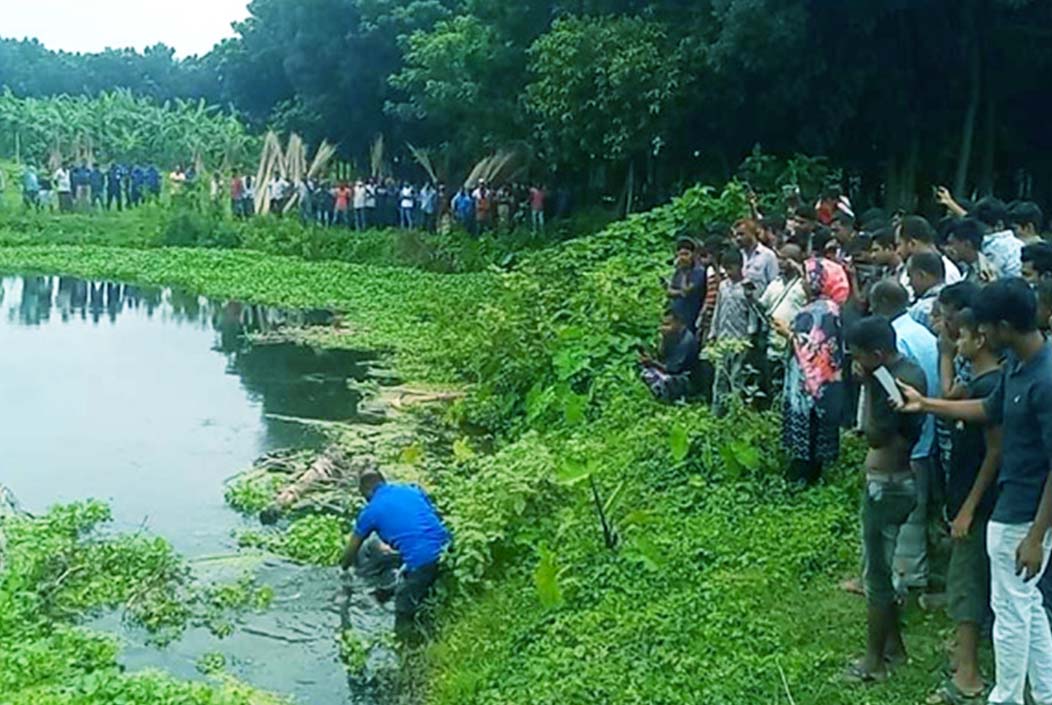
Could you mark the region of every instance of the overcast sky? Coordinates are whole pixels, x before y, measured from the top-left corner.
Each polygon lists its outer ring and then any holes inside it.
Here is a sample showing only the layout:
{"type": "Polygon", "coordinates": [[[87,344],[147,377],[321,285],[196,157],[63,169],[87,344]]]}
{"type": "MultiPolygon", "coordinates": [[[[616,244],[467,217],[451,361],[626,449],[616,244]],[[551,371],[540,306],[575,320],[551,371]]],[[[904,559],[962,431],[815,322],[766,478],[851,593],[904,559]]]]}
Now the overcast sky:
{"type": "Polygon", "coordinates": [[[0,36],[10,38],[37,38],[49,48],[71,51],[94,52],[110,47],[117,48],[132,47],[139,49],[161,42],[175,48],[179,56],[207,53],[217,41],[232,35],[231,22],[246,18],[248,0],[1,0],[0,36]]]}

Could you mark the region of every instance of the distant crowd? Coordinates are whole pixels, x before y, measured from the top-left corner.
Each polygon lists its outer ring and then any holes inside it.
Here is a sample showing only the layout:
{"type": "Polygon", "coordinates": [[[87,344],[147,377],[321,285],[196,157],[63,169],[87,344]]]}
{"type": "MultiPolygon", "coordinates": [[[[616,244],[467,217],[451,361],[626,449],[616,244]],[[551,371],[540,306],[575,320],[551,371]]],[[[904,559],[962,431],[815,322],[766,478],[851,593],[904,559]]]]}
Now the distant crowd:
{"type": "MultiPolygon", "coordinates": [[[[345,181],[302,179],[293,182],[280,175],[271,178],[265,186],[266,210],[275,214],[295,213],[304,221],[327,227],[344,227],[361,231],[371,228],[397,228],[433,231],[447,229],[456,224],[473,234],[489,231],[507,231],[518,228],[531,228],[535,231],[543,231],[548,213],[558,217],[566,214],[570,207],[569,191],[557,190],[553,203],[546,187],[539,183],[531,185],[516,183],[492,187],[484,179],[451,193],[444,184],[427,182],[421,185],[389,178],[376,178],[345,181]]],[[[256,213],[258,197],[256,179],[249,175],[233,175],[228,186],[232,213],[246,219],[256,213]]],[[[217,181],[213,181],[213,194],[218,190],[217,181]]]]}
{"type": "MultiPolygon", "coordinates": [[[[451,192],[443,183],[426,182],[419,184],[387,178],[341,180],[304,178],[293,181],[280,174],[272,177],[260,188],[254,175],[236,173],[227,181],[217,172],[206,178],[210,196],[216,201],[228,197],[232,215],[243,220],[261,213],[298,217],[305,223],[361,231],[371,228],[396,228],[447,231],[455,226],[474,234],[522,229],[544,232],[548,219],[567,216],[572,206],[570,190],[562,188],[551,191],[540,182],[493,185],[482,179],[451,192]]],[[[126,209],[160,199],[164,177],[156,165],[81,165],[62,165],[50,172],[28,165],[22,172],[22,196],[26,208],[60,213],[126,209]]],[[[173,191],[199,183],[195,169],[178,166],[166,176],[173,191]]]]}
{"type": "Polygon", "coordinates": [[[663,401],[706,399],[718,415],[739,403],[768,406],[779,400],[788,479],[804,488],[821,481],[824,468],[839,458],[842,431],[860,434],[870,447],[862,470],[862,578],[846,580],[843,588],[867,596],[866,654],[846,667],[847,679],[880,683],[907,660],[898,609],[910,589],[920,590],[924,605],[944,604],[957,627],[948,676],[928,702],[1023,703],[1027,688],[1037,704],[1052,702],[1052,575],[1046,574],[1052,543],[1052,245],[1042,234],[1043,212],[1033,201],[1005,203],[993,196],[967,203],[938,188],[935,199],[946,214],[933,222],[917,215],[873,209],[859,214],[837,188],[828,190],[812,208],[792,193],[783,212],[764,213],[754,204],[752,216],[730,225],[713,223],[704,233],[683,232],[676,243],[674,270],[666,284],[668,303],[657,351],[640,355],[642,381],[663,401]],[[984,635],[992,639],[996,663],[992,689],[985,683],[977,654],[984,635]]]}
{"type": "MultiPolygon", "coordinates": [[[[53,171],[38,170],[34,165],[28,165],[22,173],[22,188],[23,202],[27,208],[48,211],[56,210],[61,213],[94,210],[121,210],[125,208],[133,208],[143,203],[160,198],[162,187],[162,176],[156,165],[131,165],[113,164],[104,169],[99,165],[89,166],[83,163],[79,165],[61,165],[53,171]]],[[[190,176],[178,169],[183,180],[194,178],[191,171],[190,176]]]]}

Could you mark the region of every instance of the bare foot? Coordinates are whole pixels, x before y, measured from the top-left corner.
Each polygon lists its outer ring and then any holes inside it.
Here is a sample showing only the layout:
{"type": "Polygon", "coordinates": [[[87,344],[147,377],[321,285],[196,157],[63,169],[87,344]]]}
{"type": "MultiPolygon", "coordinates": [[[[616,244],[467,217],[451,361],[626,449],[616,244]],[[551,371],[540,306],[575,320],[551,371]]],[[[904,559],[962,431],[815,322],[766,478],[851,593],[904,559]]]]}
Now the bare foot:
{"type": "Polygon", "coordinates": [[[864,596],[865,592],[862,582],[859,578],[850,578],[842,581],[839,585],[839,587],[842,591],[857,595],[864,596]]]}

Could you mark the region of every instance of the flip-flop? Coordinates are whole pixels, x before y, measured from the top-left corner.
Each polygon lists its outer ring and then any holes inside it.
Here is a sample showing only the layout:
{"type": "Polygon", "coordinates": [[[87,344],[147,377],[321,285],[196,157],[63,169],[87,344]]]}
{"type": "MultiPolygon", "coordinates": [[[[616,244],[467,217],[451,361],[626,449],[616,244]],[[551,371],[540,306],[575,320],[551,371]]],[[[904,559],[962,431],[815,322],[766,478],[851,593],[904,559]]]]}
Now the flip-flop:
{"type": "Polygon", "coordinates": [[[864,668],[861,663],[856,661],[851,663],[845,670],[843,674],[843,678],[847,683],[864,684],[876,684],[885,682],[888,678],[887,673],[875,674],[864,668]]]}
{"type": "Polygon", "coordinates": [[[931,695],[927,700],[928,705],[975,705],[981,702],[986,694],[986,688],[984,687],[974,692],[969,693],[961,690],[950,677],[943,683],[936,692],[931,695]]]}

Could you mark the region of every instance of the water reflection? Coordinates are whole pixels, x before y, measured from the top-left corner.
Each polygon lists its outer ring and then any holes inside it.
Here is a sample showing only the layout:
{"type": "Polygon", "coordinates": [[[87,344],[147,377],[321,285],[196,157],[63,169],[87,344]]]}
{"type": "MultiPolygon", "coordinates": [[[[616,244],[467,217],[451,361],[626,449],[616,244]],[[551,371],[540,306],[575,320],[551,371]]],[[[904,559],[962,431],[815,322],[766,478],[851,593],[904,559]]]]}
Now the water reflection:
{"type": "MultiPolygon", "coordinates": [[[[275,448],[321,446],[325,441],[317,421],[352,421],[360,399],[352,382],[366,379],[368,355],[345,351],[319,351],[279,340],[282,327],[328,323],[332,316],[322,311],[299,312],[209,299],[177,290],[57,276],[25,276],[0,279],[0,426],[0,478],[32,513],[53,504],[95,497],[111,503],[117,531],[148,530],[165,537],[185,556],[199,558],[236,553],[235,531],[247,525],[223,503],[223,480],[275,448]]],[[[282,691],[309,705],[369,702],[364,690],[349,691],[332,636],[340,624],[338,571],[293,567],[277,562],[263,567],[262,578],[275,586],[280,608],[252,619],[246,629],[223,643],[199,633],[161,652],[132,644],[124,657],[130,667],[159,666],[183,676],[195,677],[194,659],[207,650],[221,650],[232,657],[232,670],[258,684],[282,691]],[[281,637],[293,629],[308,630],[311,638],[289,643],[281,637]]],[[[391,614],[353,607],[354,626],[373,634],[385,629],[391,614]]]]}

